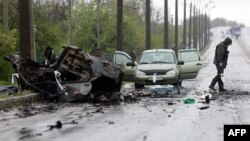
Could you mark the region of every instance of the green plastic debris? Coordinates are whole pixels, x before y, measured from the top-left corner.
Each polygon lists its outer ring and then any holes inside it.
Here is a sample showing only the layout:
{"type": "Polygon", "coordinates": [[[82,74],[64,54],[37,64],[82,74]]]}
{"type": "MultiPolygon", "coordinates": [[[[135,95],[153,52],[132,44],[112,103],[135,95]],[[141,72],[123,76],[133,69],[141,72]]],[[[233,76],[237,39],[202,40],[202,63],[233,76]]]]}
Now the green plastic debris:
{"type": "Polygon", "coordinates": [[[186,98],[184,101],[185,104],[194,104],[195,103],[195,99],[191,98],[186,98]]]}

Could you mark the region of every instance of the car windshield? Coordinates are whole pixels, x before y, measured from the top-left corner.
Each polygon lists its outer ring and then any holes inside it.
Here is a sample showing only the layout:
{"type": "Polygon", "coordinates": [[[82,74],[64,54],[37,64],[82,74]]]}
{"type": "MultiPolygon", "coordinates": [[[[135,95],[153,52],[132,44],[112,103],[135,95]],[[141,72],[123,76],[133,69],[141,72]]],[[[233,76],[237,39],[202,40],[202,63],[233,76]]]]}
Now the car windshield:
{"type": "Polygon", "coordinates": [[[175,59],[173,53],[169,52],[147,52],[149,53],[144,53],[141,58],[139,63],[142,64],[158,64],[156,63],[161,64],[159,63],[164,64],[173,64],[175,63],[175,59]]]}

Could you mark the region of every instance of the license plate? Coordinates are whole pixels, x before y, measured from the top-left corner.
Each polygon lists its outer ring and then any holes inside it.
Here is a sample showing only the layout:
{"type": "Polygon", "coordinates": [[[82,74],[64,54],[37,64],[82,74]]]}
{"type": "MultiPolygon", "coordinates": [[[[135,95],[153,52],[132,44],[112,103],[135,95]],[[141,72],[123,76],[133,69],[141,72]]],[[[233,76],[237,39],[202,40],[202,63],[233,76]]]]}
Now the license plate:
{"type": "MultiPolygon", "coordinates": [[[[157,76],[156,77],[156,81],[163,80],[163,77],[157,76]]],[[[149,80],[152,81],[153,81],[153,77],[150,77],[149,80]]]]}

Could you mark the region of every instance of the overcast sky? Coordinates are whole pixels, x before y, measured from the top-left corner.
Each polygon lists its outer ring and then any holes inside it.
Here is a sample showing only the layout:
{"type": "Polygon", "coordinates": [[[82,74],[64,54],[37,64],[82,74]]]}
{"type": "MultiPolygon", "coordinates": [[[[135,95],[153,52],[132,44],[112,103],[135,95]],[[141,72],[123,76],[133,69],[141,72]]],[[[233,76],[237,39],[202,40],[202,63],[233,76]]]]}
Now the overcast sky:
{"type": "MultiPolygon", "coordinates": [[[[204,8],[206,3],[210,3],[210,7],[215,6],[212,10],[211,8],[211,18],[213,19],[218,17],[222,17],[228,19],[226,20],[236,21],[240,23],[244,23],[245,25],[250,27],[250,0],[196,0],[192,0],[192,2],[199,3],[199,1],[201,1],[200,7],[205,11],[204,8]]],[[[152,6],[156,8],[163,14],[164,8],[164,0],[151,0],[152,4],[152,6]]],[[[179,6],[179,19],[183,19],[183,8],[184,0],[178,0],[179,6]]],[[[175,7],[175,0],[168,0],[169,2],[170,14],[173,15],[174,15],[175,7]]],[[[188,5],[190,4],[191,0],[186,0],[188,5]]],[[[188,19],[189,17],[189,12],[187,17],[188,19]]],[[[190,10],[188,9],[187,9],[188,11],[190,10]]]]}

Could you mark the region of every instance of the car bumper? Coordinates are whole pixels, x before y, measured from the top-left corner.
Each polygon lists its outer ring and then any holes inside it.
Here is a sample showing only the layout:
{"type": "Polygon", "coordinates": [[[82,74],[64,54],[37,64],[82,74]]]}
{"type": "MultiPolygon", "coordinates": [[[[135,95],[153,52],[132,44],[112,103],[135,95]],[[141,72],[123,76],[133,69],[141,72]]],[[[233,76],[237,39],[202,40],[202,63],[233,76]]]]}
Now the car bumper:
{"type": "Polygon", "coordinates": [[[177,84],[178,80],[178,77],[172,76],[156,76],[155,83],[153,80],[153,76],[139,76],[141,77],[137,77],[135,78],[135,82],[136,84],[147,85],[168,85],[168,84],[172,85],[177,84]]]}

